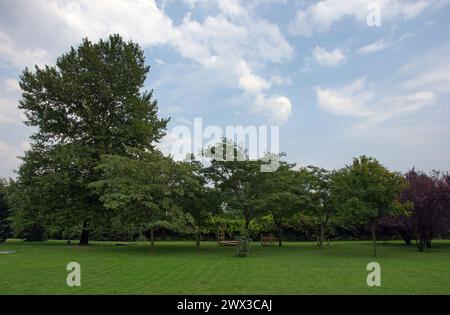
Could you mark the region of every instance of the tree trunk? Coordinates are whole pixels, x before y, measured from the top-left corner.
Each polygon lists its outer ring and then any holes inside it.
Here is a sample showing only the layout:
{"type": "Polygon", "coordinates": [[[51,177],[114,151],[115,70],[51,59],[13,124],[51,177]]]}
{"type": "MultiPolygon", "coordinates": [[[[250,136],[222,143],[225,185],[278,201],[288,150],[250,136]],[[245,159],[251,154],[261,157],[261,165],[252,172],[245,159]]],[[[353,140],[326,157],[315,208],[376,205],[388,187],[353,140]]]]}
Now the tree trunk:
{"type": "Polygon", "coordinates": [[[87,221],[84,221],[82,229],[82,231],[79,244],[81,246],[85,246],[89,244],[89,229],[87,223],[87,221]]]}
{"type": "Polygon", "coordinates": [[[432,240],[431,239],[427,239],[426,244],[426,246],[429,250],[431,247],[432,240]]]}
{"type": "Polygon", "coordinates": [[[278,239],[279,247],[282,247],[283,235],[283,230],[280,224],[278,227],[278,239]]]}
{"type": "Polygon", "coordinates": [[[371,228],[372,230],[373,249],[374,251],[374,256],[377,257],[377,250],[376,233],[376,225],[374,224],[373,223],[371,228]]]}
{"type": "Polygon", "coordinates": [[[201,237],[199,232],[196,232],[195,235],[196,245],[196,249],[199,249],[200,247],[200,245],[201,237]]]}
{"type": "Polygon", "coordinates": [[[326,224],[322,223],[320,229],[319,244],[319,248],[322,248],[323,241],[324,239],[325,229],[325,225],[326,224]]]}
{"type": "Polygon", "coordinates": [[[419,252],[423,252],[424,250],[424,243],[422,239],[419,239],[417,242],[418,250],[419,252]]]}
{"type": "Polygon", "coordinates": [[[248,239],[250,234],[249,228],[250,220],[246,218],[245,219],[245,229],[244,231],[245,235],[242,235],[246,238],[244,239],[248,239]]]}
{"type": "Polygon", "coordinates": [[[398,234],[402,239],[405,243],[405,244],[409,246],[411,243],[414,237],[414,235],[407,231],[400,229],[396,231],[398,232],[398,234]]]}
{"type": "Polygon", "coordinates": [[[154,233],[154,228],[152,228],[154,227],[150,228],[150,237],[151,247],[154,247],[155,240],[154,233]]]}

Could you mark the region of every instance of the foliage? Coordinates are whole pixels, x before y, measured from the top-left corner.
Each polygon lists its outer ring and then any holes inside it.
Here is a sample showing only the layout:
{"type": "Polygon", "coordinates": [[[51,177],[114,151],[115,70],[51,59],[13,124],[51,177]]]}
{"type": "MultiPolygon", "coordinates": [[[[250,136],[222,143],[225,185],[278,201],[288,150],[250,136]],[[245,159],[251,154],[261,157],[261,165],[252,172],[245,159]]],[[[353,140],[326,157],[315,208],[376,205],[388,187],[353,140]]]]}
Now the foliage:
{"type": "Polygon", "coordinates": [[[308,213],[316,222],[319,227],[318,245],[321,249],[324,240],[325,234],[329,226],[330,221],[337,210],[339,209],[335,203],[336,196],[332,194],[331,188],[333,177],[333,173],[324,169],[312,166],[309,166],[300,170],[300,174],[305,178],[305,182],[308,199],[306,209],[308,213]]]}
{"type": "Polygon", "coordinates": [[[207,157],[211,158],[210,166],[205,169],[205,175],[209,182],[220,192],[222,199],[222,207],[224,211],[229,212],[240,213],[244,220],[244,229],[248,235],[250,222],[257,214],[259,208],[259,200],[265,192],[261,187],[263,174],[260,170],[262,162],[249,159],[247,152],[234,143],[224,138],[223,141],[208,149],[207,157]]]}
{"type": "Polygon", "coordinates": [[[306,194],[305,187],[302,182],[302,177],[292,169],[295,165],[284,162],[279,162],[281,163],[276,171],[262,174],[260,181],[260,188],[265,193],[258,199],[258,205],[259,213],[268,213],[270,214],[277,229],[278,233],[279,246],[282,246],[283,236],[283,230],[285,226],[287,226],[289,218],[293,216],[296,212],[300,211],[300,207],[304,204],[307,197],[306,194]]]}
{"type": "Polygon", "coordinates": [[[167,213],[171,208],[171,194],[181,188],[171,184],[171,172],[172,162],[169,158],[165,158],[159,151],[142,151],[137,149],[129,148],[127,156],[113,155],[103,155],[100,163],[96,169],[102,174],[100,179],[90,184],[89,187],[98,194],[105,208],[112,211],[112,216],[117,216],[122,220],[133,224],[139,227],[143,231],[149,229],[153,232],[154,229],[164,225],[163,221],[167,220],[167,213]]]}
{"type": "Polygon", "coordinates": [[[347,220],[351,220],[355,224],[365,223],[369,226],[372,232],[374,255],[377,256],[376,243],[376,228],[381,218],[406,214],[407,204],[400,202],[400,195],[406,186],[404,178],[399,174],[391,172],[373,158],[362,156],[359,158],[355,158],[352,165],[347,166],[341,170],[334,176],[332,187],[333,193],[336,199],[336,203],[341,209],[347,220]]]}
{"type": "Polygon", "coordinates": [[[430,248],[433,237],[447,235],[450,231],[450,186],[449,175],[438,172],[433,172],[429,175],[414,169],[405,174],[408,185],[402,195],[402,200],[413,204],[410,216],[401,216],[398,218],[384,220],[383,225],[395,228],[400,233],[407,243],[410,243],[411,239],[417,239],[418,251],[423,251],[425,247],[430,248]]]}

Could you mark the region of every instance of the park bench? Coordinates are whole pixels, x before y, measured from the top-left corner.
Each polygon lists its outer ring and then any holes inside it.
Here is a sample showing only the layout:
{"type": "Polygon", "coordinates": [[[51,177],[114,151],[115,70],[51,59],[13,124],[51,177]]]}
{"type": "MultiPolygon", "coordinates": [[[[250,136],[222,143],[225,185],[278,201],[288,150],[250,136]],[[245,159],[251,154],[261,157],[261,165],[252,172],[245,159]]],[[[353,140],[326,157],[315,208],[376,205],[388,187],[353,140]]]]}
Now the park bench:
{"type": "Polygon", "coordinates": [[[218,234],[218,246],[236,246],[238,243],[238,241],[234,240],[226,240],[225,233],[224,231],[219,231],[218,234]]]}
{"type": "Polygon", "coordinates": [[[274,244],[277,239],[276,237],[275,237],[271,234],[266,236],[262,234],[260,236],[261,242],[261,246],[274,246],[274,244]]]}

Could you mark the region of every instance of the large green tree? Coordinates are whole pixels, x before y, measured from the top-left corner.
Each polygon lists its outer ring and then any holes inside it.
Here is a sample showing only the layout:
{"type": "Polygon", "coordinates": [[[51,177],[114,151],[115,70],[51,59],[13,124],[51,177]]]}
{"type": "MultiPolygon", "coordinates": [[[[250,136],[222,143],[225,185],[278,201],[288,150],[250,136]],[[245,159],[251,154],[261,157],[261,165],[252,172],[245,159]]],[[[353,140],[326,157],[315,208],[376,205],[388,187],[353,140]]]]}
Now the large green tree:
{"type": "Polygon", "coordinates": [[[106,212],[96,193],[89,188],[90,183],[97,181],[100,177],[100,171],[96,168],[102,155],[108,154],[113,155],[126,156],[128,147],[151,151],[156,143],[163,135],[168,120],[157,118],[157,103],[152,98],[152,92],[141,92],[150,68],[145,65],[144,52],[138,45],[132,42],[126,42],[118,35],[112,35],[108,39],[93,43],[85,38],[77,48],[73,48],[58,58],[55,66],[36,67],[33,71],[26,68],[19,82],[23,92],[19,107],[26,115],[26,124],[37,128],[31,139],[32,143],[31,150],[26,153],[18,173],[17,185],[26,193],[30,202],[17,211],[29,211],[33,208],[45,214],[49,225],[82,226],[80,245],[88,244],[89,224],[97,221],[104,217],[106,212]],[[31,197],[43,194],[47,197],[40,200],[31,197]],[[46,183],[39,188],[38,183],[46,183]]]}
{"type": "Polygon", "coordinates": [[[408,205],[401,203],[400,196],[406,185],[406,181],[399,173],[391,172],[374,158],[363,156],[354,159],[352,164],[347,166],[341,170],[333,177],[332,190],[336,199],[336,203],[342,210],[343,215],[348,219],[357,224],[365,223],[370,228],[372,236],[373,244],[374,256],[377,256],[376,229],[381,218],[403,214],[407,211],[408,205]]]}

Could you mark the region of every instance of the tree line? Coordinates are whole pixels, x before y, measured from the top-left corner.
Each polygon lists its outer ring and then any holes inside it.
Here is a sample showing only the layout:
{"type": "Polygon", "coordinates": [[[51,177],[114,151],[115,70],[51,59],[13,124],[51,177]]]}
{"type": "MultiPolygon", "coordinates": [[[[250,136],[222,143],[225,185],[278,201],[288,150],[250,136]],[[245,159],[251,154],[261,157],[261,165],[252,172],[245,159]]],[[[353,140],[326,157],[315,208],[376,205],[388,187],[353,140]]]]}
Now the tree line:
{"type": "Polygon", "coordinates": [[[298,168],[283,160],[275,172],[260,172],[262,161],[250,159],[245,149],[227,138],[208,149],[209,163],[205,164],[192,160],[176,161],[160,152],[155,145],[163,137],[169,119],[158,118],[158,107],[150,92],[142,90],[150,69],[145,63],[144,53],[136,43],[124,41],[119,35],[111,35],[108,39],[93,43],[87,39],[58,58],[54,66],[24,70],[20,80],[22,96],[19,106],[25,113],[27,125],[35,127],[36,132],[31,136],[31,147],[22,158],[16,179],[2,182],[0,186],[0,240],[12,235],[29,240],[42,240],[49,236],[67,239],[79,238],[79,245],[88,245],[90,237],[101,238],[101,234],[145,235],[154,246],[156,230],[168,230],[194,237],[198,248],[202,237],[220,228],[234,232],[245,242],[258,231],[275,231],[282,247],[285,230],[313,231],[321,248],[326,239],[348,233],[360,235],[368,231],[373,242],[374,255],[377,255],[377,232],[394,231],[408,242],[415,239],[420,250],[430,246],[434,237],[448,237],[450,229],[450,176],[437,172],[427,174],[413,170],[404,175],[389,170],[372,157],[361,156],[342,169],[331,171],[312,166],[298,168]]]}

